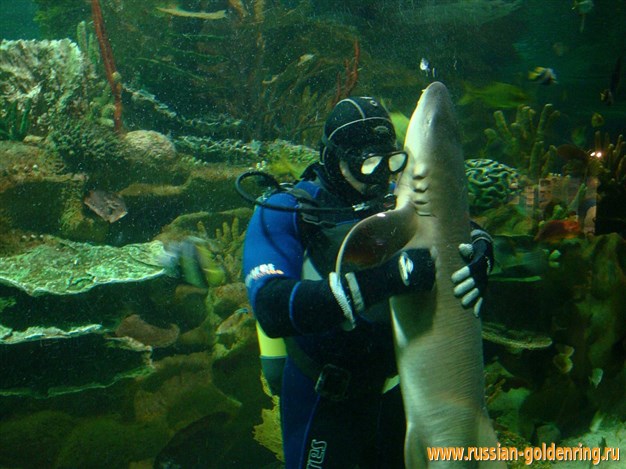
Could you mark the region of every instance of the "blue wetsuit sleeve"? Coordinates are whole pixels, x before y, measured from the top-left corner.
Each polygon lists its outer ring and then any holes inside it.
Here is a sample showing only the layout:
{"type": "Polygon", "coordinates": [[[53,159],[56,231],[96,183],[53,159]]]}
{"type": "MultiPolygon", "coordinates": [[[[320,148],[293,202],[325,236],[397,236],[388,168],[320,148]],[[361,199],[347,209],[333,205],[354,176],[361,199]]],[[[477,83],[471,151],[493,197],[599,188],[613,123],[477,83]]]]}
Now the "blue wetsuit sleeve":
{"type": "MultiPolygon", "coordinates": [[[[264,331],[271,337],[277,337],[311,333],[327,330],[340,324],[344,319],[342,311],[334,297],[327,279],[317,281],[301,280],[304,251],[298,225],[298,215],[294,212],[279,211],[259,206],[255,211],[248,227],[244,244],[243,267],[248,295],[256,317],[264,331]]],[[[270,197],[271,204],[294,207],[298,204],[293,196],[281,193],[270,197]]]]}
{"type": "MultiPolygon", "coordinates": [[[[254,309],[257,292],[272,278],[286,278],[300,280],[304,252],[297,223],[297,214],[292,212],[273,210],[260,206],[255,210],[248,227],[244,244],[243,261],[243,268],[246,285],[251,304],[254,309]]],[[[271,204],[288,207],[296,207],[296,201],[293,196],[281,193],[273,196],[267,201],[271,204]]]]}

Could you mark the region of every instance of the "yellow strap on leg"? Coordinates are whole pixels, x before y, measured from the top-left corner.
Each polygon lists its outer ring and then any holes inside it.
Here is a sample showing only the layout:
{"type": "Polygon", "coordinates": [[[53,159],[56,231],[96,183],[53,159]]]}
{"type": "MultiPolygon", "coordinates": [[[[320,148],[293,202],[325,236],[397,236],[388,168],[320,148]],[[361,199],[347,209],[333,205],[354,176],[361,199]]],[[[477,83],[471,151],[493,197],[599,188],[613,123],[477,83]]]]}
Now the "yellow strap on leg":
{"type": "Polygon", "coordinates": [[[258,322],[256,324],[260,354],[261,357],[272,358],[286,357],[287,353],[284,339],[280,338],[270,338],[265,333],[258,322]]]}

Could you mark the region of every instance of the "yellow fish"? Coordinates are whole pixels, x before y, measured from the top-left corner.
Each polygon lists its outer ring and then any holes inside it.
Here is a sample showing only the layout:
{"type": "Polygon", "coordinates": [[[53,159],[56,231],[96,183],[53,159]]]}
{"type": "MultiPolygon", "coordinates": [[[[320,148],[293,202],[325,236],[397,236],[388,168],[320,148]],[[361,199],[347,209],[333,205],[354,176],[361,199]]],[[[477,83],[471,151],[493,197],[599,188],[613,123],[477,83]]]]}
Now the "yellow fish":
{"type": "Polygon", "coordinates": [[[466,105],[479,100],[489,107],[499,109],[515,108],[528,102],[528,98],[525,92],[519,87],[509,84],[501,82],[494,82],[480,89],[465,83],[465,94],[458,103],[460,105],[466,105]]]}

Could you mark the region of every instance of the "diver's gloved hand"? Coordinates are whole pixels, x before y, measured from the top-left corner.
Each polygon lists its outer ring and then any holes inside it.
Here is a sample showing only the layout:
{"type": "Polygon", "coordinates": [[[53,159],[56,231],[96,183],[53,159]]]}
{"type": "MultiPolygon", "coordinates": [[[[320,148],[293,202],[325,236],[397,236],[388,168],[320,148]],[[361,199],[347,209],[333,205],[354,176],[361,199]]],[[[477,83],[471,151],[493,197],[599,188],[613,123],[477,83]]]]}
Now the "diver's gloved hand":
{"type": "Polygon", "coordinates": [[[221,266],[216,262],[207,242],[200,238],[189,236],[183,240],[169,245],[165,248],[165,253],[160,260],[169,275],[182,278],[185,282],[200,288],[205,288],[222,284],[225,280],[225,273],[221,266]]]}
{"type": "Polygon", "coordinates": [[[349,330],[355,327],[355,316],[364,312],[367,308],[380,301],[395,295],[399,295],[413,292],[428,291],[432,289],[435,281],[435,263],[428,249],[410,249],[402,251],[380,265],[356,272],[347,273],[343,279],[339,279],[336,273],[331,273],[329,278],[331,289],[347,320],[343,327],[349,330]]]}
{"type": "Polygon", "coordinates": [[[488,275],[493,268],[494,260],[493,240],[489,234],[480,228],[475,228],[471,233],[472,244],[468,244],[464,243],[459,245],[459,253],[468,264],[452,274],[451,279],[455,285],[454,290],[455,296],[461,298],[462,305],[467,308],[473,306],[474,316],[479,317],[483,301],[483,296],[487,287],[488,279],[488,275]]]}

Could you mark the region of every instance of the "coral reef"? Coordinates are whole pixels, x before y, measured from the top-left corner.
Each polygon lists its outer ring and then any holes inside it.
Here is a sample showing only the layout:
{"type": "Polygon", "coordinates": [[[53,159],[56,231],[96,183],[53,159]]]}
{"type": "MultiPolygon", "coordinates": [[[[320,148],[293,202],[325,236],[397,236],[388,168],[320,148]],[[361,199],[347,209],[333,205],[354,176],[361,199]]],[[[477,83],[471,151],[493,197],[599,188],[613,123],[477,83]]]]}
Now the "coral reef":
{"type": "Polygon", "coordinates": [[[108,387],[124,379],[136,378],[152,371],[150,356],[151,349],[125,339],[110,339],[105,337],[99,325],[91,325],[66,331],[55,328],[29,328],[22,332],[12,330],[2,333],[8,336],[0,339],[0,352],[6,361],[2,368],[6,374],[0,386],[0,396],[28,396],[38,398],[48,398],[70,393],[83,392],[88,389],[108,387]],[[67,373],[61,370],[72,370],[67,373]]]}
{"type": "Polygon", "coordinates": [[[279,461],[284,462],[284,456],[280,420],[279,397],[272,394],[265,378],[261,376],[264,393],[272,399],[272,409],[262,409],[262,422],[254,427],[254,439],[274,453],[276,457],[279,461]]]}
{"type": "Polygon", "coordinates": [[[179,335],[180,331],[179,327],[175,324],[170,324],[168,328],[158,327],[150,324],[145,321],[137,314],[133,314],[124,318],[115,330],[115,335],[119,337],[129,337],[145,345],[156,347],[167,347],[175,343],[179,335]]]}
{"type": "Polygon", "coordinates": [[[626,155],[623,135],[619,135],[615,143],[611,142],[610,136],[606,134],[602,137],[602,133],[598,131],[595,135],[595,149],[591,152],[591,157],[595,158],[595,161],[599,161],[601,166],[599,173],[600,180],[602,184],[626,185],[626,155]]]}
{"type": "Polygon", "coordinates": [[[11,286],[34,296],[50,294],[59,295],[73,295],[82,293],[101,285],[138,282],[154,279],[164,275],[164,268],[160,265],[159,257],[163,255],[163,244],[157,241],[141,245],[129,245],[119,248],[108,246],[96,246],[57,239],[49,239],[48,242],[20,255],[0,259],[0,284],[11,286]]]}
{"type": "Polygon", "coordinates": [[[626,235],[626,216],[623,209],[626,204],[626,154],[623,135],[619,135],[615,143],[612,143],[608,134],[603,135],[598,131],[595,136],[595,149],[591,154],[592,161],[599,162],[598,177],[599,185],[597,189],[597,209],[595,219],[595,233],[607,233],[616,232],[626,235]]]}
{"type": "Polygon", "coordinates": [[[535,183],[540,177],[546,177],[551,170],[556,156],[556,148],[551,145],[546,151],[545,146],[546,135],[556,119],[560,116],[560,112],[554,110],[552,104],[546,104],[540,114],[539,119],[535,124],[536,111],[529,106],[523,105],[518,107],[515,119],[512,123],[508,124],[502,111],[494,111],[495,129],[491,128],[485,130],[487,141],[484,153],[490,157],[503,163],[511,165],[519,170],[535,183]]]}
{"type": "Polygon", "coordinates": [[[0,46],[0,109],[17,105],[17,111],[23,114],[29,109],[30,131],[37,135],[45,135],[51,128],[56,120],[62,120],[70,116],[84,115],[88,111],[90,97],[98,87],[99,83],[91,64],[81,52],[76,44],[67,39],[50,41],[1,41],[0,46]]]}
{"type": "MultiPolygon", "coordinates": [[[[296,137],[317,141],[321,124],[318,116],[326,112],[336,93],[338,76],[346,73],[346,59],[350,64],[352,82],[343,82],[344,93],[355,86],[356,59],[354,29],[320,20],[313,13],[313,7],[303,2],[294,8],[279,2],[228,2],[225,14],[208,11],[204,3],[193,1],[176,8],[149,5],[139,0],[126,0],[122,10],[114,4],[102,4],[103,15],[107,20],[107,32],[115,53],[119,71],[124,77],[141,76],[140,93],[154,96],[183,121],[203,120],[209,110],[217,110],[243,122],[240,131],[245,140],[253,136],[263,140],[296,137]]],[[[181,128],[171,126],[167,129],[149,124],[148,128],[155,128],[164,132],[171,130],[180,135],[181,128]]],[[[125,105],[125,122],[138,118],[127,114],[125,105]]]]}
{"type": "Polygon", "coordinates": [[[74,172],[109,173],[118,170],[123,161],[122,154],[122,145],[116,135],[109,129],[83,119],[75,120],[66,118],[56,123],[48,138],[50,149],[60,155],[69,170],[74,172]]]}
{"type": "Polygon", "coordinates": [[[465,161],[465,168],[468,184],[469,203],[471,211],[478,213],[490,208],[495,208],[508,202],[519,192],[521,183],[519,174],[515,169],[496,161],[485,159],[470,159],[465,161]]]}
{"type": "Polygon", "coordinates": [[[255,141],[248,143],[235,139],[215,139],[211,137],[198,137],[187,135],[175,139],[174,143],[179,152],[188,154],[201,161],[210,162],[228,162],[234,164],[248,163],[259,159],[258,155],[260,143],[255,141]]]}

